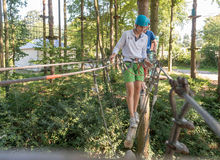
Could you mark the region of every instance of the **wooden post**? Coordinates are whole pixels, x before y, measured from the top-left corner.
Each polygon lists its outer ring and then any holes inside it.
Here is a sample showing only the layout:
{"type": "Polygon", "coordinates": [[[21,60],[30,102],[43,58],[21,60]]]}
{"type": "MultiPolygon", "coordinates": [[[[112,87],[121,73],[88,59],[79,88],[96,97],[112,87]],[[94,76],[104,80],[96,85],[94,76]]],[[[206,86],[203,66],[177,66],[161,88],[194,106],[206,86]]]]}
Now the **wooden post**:
{"type": "Polygon", "coordinates": [[[124,142],[124,147],[130,149],[133,147],[134,142],[136,135],[137,128],[135,128],[129,127],[128,130],[127,134],[126,139],[124,142]]]}
{"type": "Polygon", "coordinates": [[[149,140],[149,119],[150,113],[149,100],[150,102],[149,94],[146,95],[145,92],[144,94],[140,96],[140,121],[137,136],[137,154],[140,158],[142,155],[146,158],[148,158],[148,154],[149,140]],[[148,139],[145,139],[146,138],[148,139]]]}
{"type": "Polygon", "coordinates": [[[201,17],[196,15],[197,11],[197,0],[193,0],[193,4],[192,15],[189,17],[192,18],[192,26],[191,41],[191,78],[195,79],[196,77],[196,18],[201,17]]]}

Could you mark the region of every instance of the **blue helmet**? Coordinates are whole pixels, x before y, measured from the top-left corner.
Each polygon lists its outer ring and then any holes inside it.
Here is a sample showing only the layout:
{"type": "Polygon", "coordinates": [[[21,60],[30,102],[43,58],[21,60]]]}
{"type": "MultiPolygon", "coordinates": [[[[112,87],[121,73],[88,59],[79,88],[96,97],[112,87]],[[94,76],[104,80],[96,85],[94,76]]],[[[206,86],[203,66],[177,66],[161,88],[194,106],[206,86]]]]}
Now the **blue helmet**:
{"type": "Polygon", "coordinates": [[[144,15],[138,15],[136,19],[135,24],[141,26],[148,26],[149,23],[150,25],[150,20],[144,15]]]}

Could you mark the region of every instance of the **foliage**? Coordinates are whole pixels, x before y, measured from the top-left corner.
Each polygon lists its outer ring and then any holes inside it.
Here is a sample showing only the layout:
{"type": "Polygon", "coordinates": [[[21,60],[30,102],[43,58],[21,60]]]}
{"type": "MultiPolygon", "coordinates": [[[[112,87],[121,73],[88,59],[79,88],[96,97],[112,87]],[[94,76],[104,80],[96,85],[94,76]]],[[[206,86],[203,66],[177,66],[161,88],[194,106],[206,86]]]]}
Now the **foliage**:
{"type": "Polygon", "coordinates": [[[202,48],[201,52],[204,59],[203,63],[210,66],[217,67],[217,55],[214,53],[219,50],[220,34],[220,15],[213,17],[207,19],[203,31],[203,35],[204,45],[202,48]]]}
{"type": "Polygon", "coordinates": [[[203,58],[201,65],[201,67],[206,67],[210,66],[213,67],[217,67],[218,63],[217,55],[216,55],[215,51],[219,50],[218,49],[218,47],[210,44],[206,44],[208,45],[204,45],[201,51],[203,58]]]}
{"type": "MultiPolygon", "coordinates": [[[[38,82],[31,82],[27,84],[12,85],[7,99],[1,98],[0,103],[1,118],[0,137],[0,150],[18,149],[21,148],[29,150],[43,150],[64,149],[85,151],[96,157],[104,156],[105,157],[111,157],[116,153],[121,156],[124,152],[123,143],[128,125],[128,112],[125,97],[125,88],[120,73],[116,71],[111,71],[111,82],[113,89],[113,99],[111,93],[107,92],[105,85],[102,83],[103,78],[99,72],[98,80],[101,102],[104,108],[105,119],[107,121],[109,137],[112,145],[110,145],[101,114],[99,102],[97,96],[93,89],[94,85],[92,76],[88,74],[55,80],[52,85],[46,81],[38,82]]],[[[160,81],[159,86],[158,100],[154,109],[150,128],[151,142],[151,149],[155,157],[162,156],[165,152],[165,142],[169,136],[172,123],[171,119],[172,115],[168,99],[168,94],[170,87],[167,81],[160,81]]],[[[187,119],[194,121],[196,128],[194,131],[187,131],[183,130],[180,137],[180,141],[186,144],[190,151],[190,156],[209,157],[214,156],[220,158],[217,138],[207,126],[202,119],[193,109],[187,115],[187,119]]],[[[219,105],[216,100],[217,95],[214,90],[215,86],[211,85],[208,81],[188,79],[191,87],[195,94],[196,101],[218,120],[220,120],[218,115],[220,114],[219,105]]],[[[177,103],[180,107],[184,101],[178,99],[177,103]]],[[[21,78],[22,75],[14,74],[14,78],[21,78]]],[[[171,76],[176,78],[176,74],[171,76]]]]}
{"type": "MultiPolygon", "coordinates": [[[[192,131],[186,130],[182,130],[179,140],[187,146],[190,152],[190,156],[194,157],[200,157],[209,159],[210,158],[214,158],[218,159],[220,156],[218,138],[208,127],[200,115],[192,108],[186,116],[186,119],[193,121],[196,128],[192,131]]],[[[168,139],[171,129],[173,122],[171,121],[172,113],[169,102],[168,97],[170,87],[166,81],[160,81],[159,85],[159,89],[158,98],[155,106],[151,124],[151,133],[150,131],[151,139],[151,148],[157,158],[163,155],[166,147],[164,142],[168,139]]],[[[220,112],[219,108],[219,104],[217,101],[217,94],[215,91],[215,85],[211,84],[206,80],[198,79],[194,80],[184,75],[180,75],[187,78],[189,82],[190,87],[193,91],[195,95],[194,97],[197,102],[205,109],[215,118],[219,121],[219,116],[218,116],[220,112]]],[[[183,104],[183,100],[177,98],[177,105],[179,111],[183,104]]],[[[178,75],[170,75],[175,79],[178,75]]],[[[177,157],[182,155],[177,155],[177,157]]]]}
{"type": "Polygon", "coordinates": [[[1,115],[1,135],[0,148],[4,150],[21,148],[26,149],[38,149],[48,147],[49,150],[55,148],[63,148],[74,150],[81,150],[96,154],[104,154],[107,156],[112,156],[114,151],[121,150],[122,146],[122,134],[121,130],[125,130],[128,124],[123,122],[128,118],[125,107],[125,100],[122,106],[116,98],[116,107],[112,106],[111,95],[102,90],[103,86],[101,80],[101,76],[98,80],[100,86],[102,101],[108,126],[108,131],[112,145],[110,145],[103,122],[101,115],[99,103],[96,93],[90,89],[94,86],[91,75],[84,75],[73,78],[69,78],[65,80],[58,80],[53,83],[55,84],[43,83],[32,83],[25,85],[16,85],[11,88],[8,99],[7,100],[1,99],[0,105],[1,115]]]}
{"type": "Polygon", "coordinates": [[[12,54],[14,55],[10,56],[10,59],[18,60],[21,57],[25,56],[25,53],[22,52],[19,47],[23,45],[27,42],[26,39],[27,35],[28,37],[28,32],[26,28],[25,22],[19,20],[21,16],[19,14],[19,8],[26,6],[26,0],[9,0],[11,1],[7,1],[8,8],[8,12],[9,28],[9,36],[10,48],[9,53],[14,53],[12,54]],[[12,40],[14,44],[10,44],[12,43],[12,40]]]}

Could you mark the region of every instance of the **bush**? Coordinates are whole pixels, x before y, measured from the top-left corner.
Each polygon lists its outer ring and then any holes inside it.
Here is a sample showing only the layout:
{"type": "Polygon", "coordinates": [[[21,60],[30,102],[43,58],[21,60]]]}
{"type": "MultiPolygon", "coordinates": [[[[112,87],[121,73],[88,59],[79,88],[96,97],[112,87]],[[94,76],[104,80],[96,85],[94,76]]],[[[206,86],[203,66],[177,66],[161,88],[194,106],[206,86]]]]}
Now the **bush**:
{"type": "Polygon", "coordinates": [[[219,50],[218,49],[218,47],[217,46],[205,45],[202,49],[201,51],[202,55],[201,67],[217,67],[218,63],[218,60],[216,54],[215,56],[215,51],[219,50]]]}

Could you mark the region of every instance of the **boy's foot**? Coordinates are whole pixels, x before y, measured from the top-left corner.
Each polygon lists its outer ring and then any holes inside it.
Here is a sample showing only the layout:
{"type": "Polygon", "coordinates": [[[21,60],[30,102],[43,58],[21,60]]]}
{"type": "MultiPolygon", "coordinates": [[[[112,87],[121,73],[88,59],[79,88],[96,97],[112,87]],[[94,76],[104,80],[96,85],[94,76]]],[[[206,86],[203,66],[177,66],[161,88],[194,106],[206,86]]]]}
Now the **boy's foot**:
{"type": "Polygon", "coordinates": [[[138,125],[137,125],[135,117],[131,117],[130,120],[130,127],[133,128],[137,128],[138,125]]]}
{"type": "Polygon", "coordinates": [[[139,115],[136,111],[134,114],[135,119],[137,124],[139,123],[139,115]]]}

